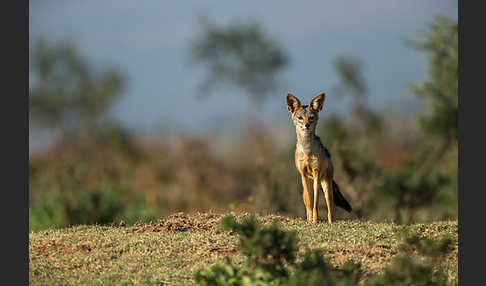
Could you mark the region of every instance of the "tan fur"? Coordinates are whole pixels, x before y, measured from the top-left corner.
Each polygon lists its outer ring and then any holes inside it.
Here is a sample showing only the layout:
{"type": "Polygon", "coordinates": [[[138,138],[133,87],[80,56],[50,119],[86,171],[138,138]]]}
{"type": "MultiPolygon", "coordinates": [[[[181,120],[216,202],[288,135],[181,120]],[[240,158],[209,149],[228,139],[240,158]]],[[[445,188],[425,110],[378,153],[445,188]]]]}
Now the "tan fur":
{"type": "Polygon", "coordinates": [[[290,93],[286,94],[286,101],[287,107],[292,116],[293,122],[296,128],[297,142],[295,153],[295,164],[297,169],[300,174],[303,187],[303,199],[306,209],[307,220],[317,224],[318,212],[319,186],[323,190],[328,211],[328,222],[332,224],[332,217],[334,204],[333,199],[333,166],[330,157],[324,147],[315,133],[319,113],[322,109],[325,99],[325,93],[320,93],[311,100],[308,106],[302,106],[299,100],[290,93]]]}

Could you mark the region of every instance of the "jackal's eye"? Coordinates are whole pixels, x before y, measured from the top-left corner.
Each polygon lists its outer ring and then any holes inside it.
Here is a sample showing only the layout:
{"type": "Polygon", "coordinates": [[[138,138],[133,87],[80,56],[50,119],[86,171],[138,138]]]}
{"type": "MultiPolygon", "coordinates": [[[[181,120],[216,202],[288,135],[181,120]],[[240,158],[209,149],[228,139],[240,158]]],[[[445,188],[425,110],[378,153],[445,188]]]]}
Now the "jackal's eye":
{"type": "Polygon", "coordinates": [[[311,121],[315,119],[315,117],[314,116],[310,116],[309,119],[311,121]]]}
{"type": "Polygon", "coordinates": [[[300,120],[303,120],[303,117],[301,116],[296,117],[300,120]]]}

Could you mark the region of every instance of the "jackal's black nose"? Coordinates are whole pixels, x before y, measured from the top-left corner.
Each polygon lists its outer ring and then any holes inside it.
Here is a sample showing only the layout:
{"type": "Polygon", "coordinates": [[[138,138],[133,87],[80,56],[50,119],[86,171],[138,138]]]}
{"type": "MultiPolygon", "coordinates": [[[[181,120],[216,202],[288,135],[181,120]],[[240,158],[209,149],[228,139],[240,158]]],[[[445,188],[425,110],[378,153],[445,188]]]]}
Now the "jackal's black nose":
{"type": "Polygon", "coordinates": [[[305,123],[305,128],[308,129],[309,129],[310,125],[308,122],[306,125],[305,123]]]}

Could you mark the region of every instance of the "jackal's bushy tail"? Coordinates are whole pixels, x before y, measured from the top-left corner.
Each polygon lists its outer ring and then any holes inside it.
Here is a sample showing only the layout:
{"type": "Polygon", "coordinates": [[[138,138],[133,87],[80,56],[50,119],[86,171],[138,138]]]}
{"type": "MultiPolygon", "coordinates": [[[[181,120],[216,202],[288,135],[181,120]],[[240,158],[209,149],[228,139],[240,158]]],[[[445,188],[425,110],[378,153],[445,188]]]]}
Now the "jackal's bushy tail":
{"type": "Polygon", "coordinates": [[[351,212],[352,208],[350,204],[348,202],[344,197],[341,192],[340,193],[339,187],[335,181],[333,179],[332,185],[333,183],[333,196],[335,205],[342,208],[348,212],[351,212]]]}

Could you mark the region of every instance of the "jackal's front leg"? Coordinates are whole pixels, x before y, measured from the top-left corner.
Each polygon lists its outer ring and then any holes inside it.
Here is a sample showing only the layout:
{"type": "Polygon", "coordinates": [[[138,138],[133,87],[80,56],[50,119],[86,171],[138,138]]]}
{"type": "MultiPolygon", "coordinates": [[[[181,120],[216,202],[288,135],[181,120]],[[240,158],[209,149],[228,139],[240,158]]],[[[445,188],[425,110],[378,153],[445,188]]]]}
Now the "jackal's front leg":
{"type": "Polygon", "coordinates": [[[317,179],[316,177],[313,181],[314,198],[313,203],[313,208],[312,219],[313,223],[317,223],[318,217],[318,201],[320,185],[318,177],[317,179]]]}
{"type": "Polygon", "coordinates": [[[301,175],[301,177],[303,188],[303,199],[306,209],[307,222],[308,221],[312,221],[312,217],[311,198],[311,191],[310,193],[311,187],[311,183],[309,179],[304,175],[301,175]]]}
{"type": "Polygon", "coordinates": [[[327,207],[328,211],[328,223],[332,223],[333,203],[333,194],[332,177],[331,179],[327,178],[323,178],[322,180],[321,178],[321,184],[325,197],[327,207]]]}

